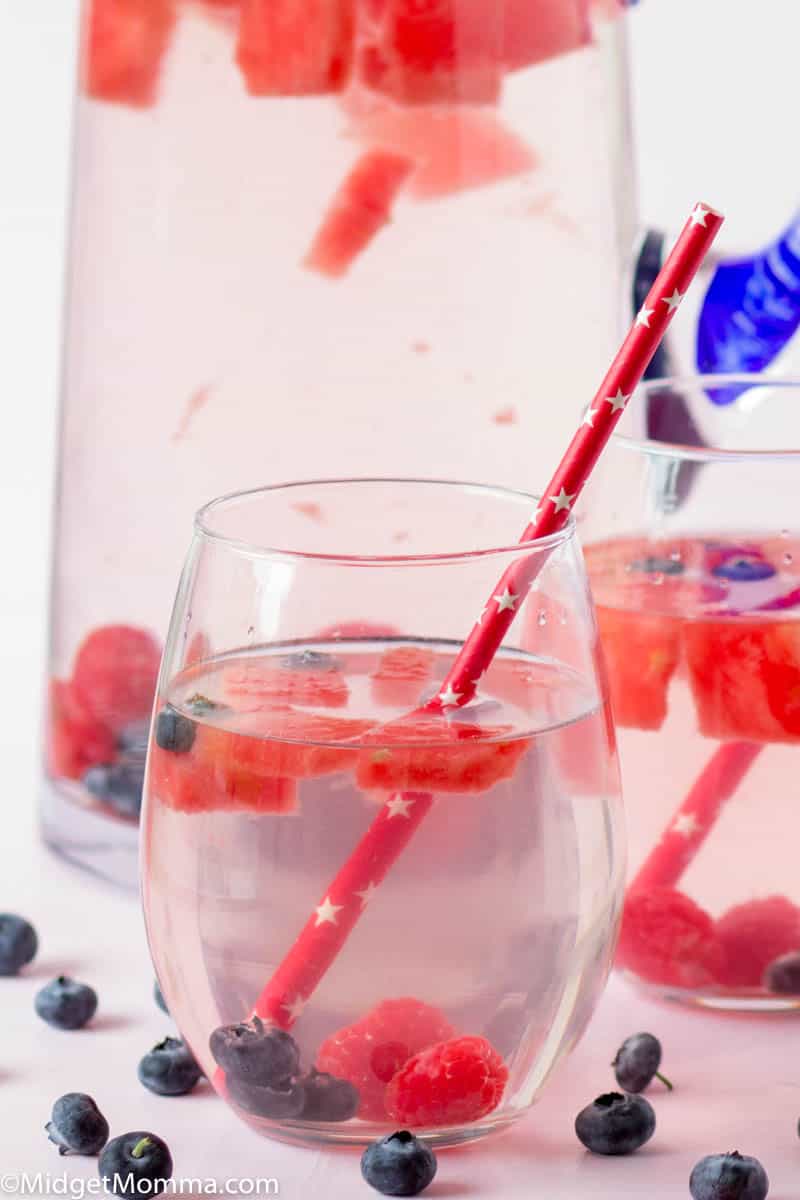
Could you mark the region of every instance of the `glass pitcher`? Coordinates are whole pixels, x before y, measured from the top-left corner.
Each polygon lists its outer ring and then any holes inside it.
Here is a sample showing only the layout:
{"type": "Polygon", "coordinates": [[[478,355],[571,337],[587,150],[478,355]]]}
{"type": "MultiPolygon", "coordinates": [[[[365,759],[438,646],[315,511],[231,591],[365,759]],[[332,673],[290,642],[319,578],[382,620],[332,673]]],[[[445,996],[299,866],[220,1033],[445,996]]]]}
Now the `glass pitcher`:
{"type": "MultiPolygon", "coordinates": [[[[296,478],[354,474],[468,478],[530,489],[553,458],[613,349],[622,318],[622,282],[633,225],[623,5],[610,0],[84,0],[78,97],[45,751],[44,832],[49,844],[103,874],[133,883],[147,728],[175,573],[192,512],[211,495],[296,478]]],[[[205,658],[216,649],[198,638],[181,661],[205,658]]],[[[309,525],[325,526],[325,509],[315,504],[301,510],[309,525]]]]}

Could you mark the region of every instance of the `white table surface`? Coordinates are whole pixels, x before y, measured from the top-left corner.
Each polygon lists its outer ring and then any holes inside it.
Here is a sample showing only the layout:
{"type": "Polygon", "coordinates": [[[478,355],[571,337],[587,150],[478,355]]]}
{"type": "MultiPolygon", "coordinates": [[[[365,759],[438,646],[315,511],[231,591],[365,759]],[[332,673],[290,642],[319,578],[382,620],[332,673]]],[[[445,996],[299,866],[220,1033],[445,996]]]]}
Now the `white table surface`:
{"type": "MultiPolygon", "coordinates": [[[[151,973],[137,903],[75,872],[40,848],[35,831],[36,748],[45,630],[52,458],[71,76],[70,49],[76,0],[4,0],[0,8],[0,308],[3,435],[0,441],[0,617],[0,754],[4,766],[0,826],[0,908],[25,913],[42,935],[40,956],[23,977],[0,981],[0,1189],[13,1193],[4,1175],[67,1170],[71,1179],[94,1178],[93,1160],[60,1159],[42,1131],[53,1100],[67,1089],[93,1093],[116,1132],[149,1127],[169,1140],[179,1176],[225,1180],[275,1177],[283,1197],[352,1200],[366,1194],[354,1153],[304,1151],[263,1141],[241,1125],[207,1089],[183,1099],[163,1099],[146,1092],[135,1079],[137,1059],[171,1027],[151,1002],[151,973]],[[49,1029],[34,1016],[31,998],[44,981],[63,970],[93,983],[100,995],[100,1012],[91,1029],[70,1035],[49,1029]]],[[[702,1154],[735,1147],[761,1157],[772,1177],[772,1200],[800,1197],[800,1145],[795,1131],[800,1108],[800,1028],[794,1018],[745,1018],[684,1012],[651,1004],[614,981],[580,1047],[552,1080],[537,1108],[515,1130],[481,1146],[443,1154],[431,1198],[480,1196],[505,1200],[540,1195],[556,1200],[588,1195],[595,1200],[685,1197],[690,1167],[702,1154]],[[654,1090],[659,1129],[648,1148],[628,1160],[601,1159],[584,1154],[571,1131],[576,1110],[613,1083],[608,1064],[622,1036],[648,1028],[663,1038],[667,1069],[678,1085],[673,1096],[654,1090]]]]}

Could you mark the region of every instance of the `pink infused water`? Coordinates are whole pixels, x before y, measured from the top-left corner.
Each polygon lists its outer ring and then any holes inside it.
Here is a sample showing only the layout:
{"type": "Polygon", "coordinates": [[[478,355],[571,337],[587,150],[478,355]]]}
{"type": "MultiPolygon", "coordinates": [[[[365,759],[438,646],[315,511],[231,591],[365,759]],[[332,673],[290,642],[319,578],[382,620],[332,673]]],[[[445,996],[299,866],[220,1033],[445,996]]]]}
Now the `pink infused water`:
{"type": "Polygon", "coordinates": [[[717,1006],[794,1007],[800,1003],[800,890],[792,830],[797,828],[796,789],[797,753],[800,728],[800,545],[790,536],[712,534],[698,537],[622,538],[586,547],[619,736],[629,835],[631,873],[619,952],[619,963],[638,980],[660,991],[717,1006]]]}
{"type": "Polygon", "coordinates": [[[498,655],[472,703],[444,718],[413,711],[440,686],[458,648],[450,643],[387,641],[283,646],[222,656],[179,674],[162,692],[149,757],[144,816],[145,904],[151,948],[170,1009],[207,1074],[247,1120],[268,1134],[301,1141],[325,1139],[359,1142],[400,1122],[445,1143],[508,1123],[529,1104],[555,1063],[580,1035],[607,974],[623,869],[613,850],[619,791],[613,743],[605,709],[586,679],[555,662],[519,653],[498,655]],[[334,937],[354,905],[359,917],[314,990],[283,991],[261,1034],[290,1029],[299,1059],[279,1101],[220,1067],[208,1045],[213,1031],[250,1018],[271,978],[310,918],[334,937]],[[384,879],[344,895],[331,883],[383,807],[388,822],[405,822],[421,802],[431,806],[384,879]],[[349,1086],[352,1105],[337,1112],[294,1099],[315,1067],[349,1086]],[[474,1064],[480,1063],[481,1087],[474,1086],[474,1064]]]}

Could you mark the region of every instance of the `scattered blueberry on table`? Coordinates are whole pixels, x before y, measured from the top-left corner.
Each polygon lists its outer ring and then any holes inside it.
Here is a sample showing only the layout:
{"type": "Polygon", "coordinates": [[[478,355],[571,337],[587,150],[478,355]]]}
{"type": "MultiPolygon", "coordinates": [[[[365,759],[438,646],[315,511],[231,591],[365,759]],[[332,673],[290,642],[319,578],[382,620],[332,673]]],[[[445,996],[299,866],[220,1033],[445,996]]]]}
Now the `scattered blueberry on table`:
{"type": "Polygon", "coordinates": [[[639,1093],[645,1090],[655,1077],[659,1079],[671,1092],[673,1084],[659,1072],[662,1056],[662,1048],[660,1042],[654,1035],[647,1033],[640,1033],[631,1036],[622,1043],[612,1064],[618,1086],[627,1093],[639,1093]]]}
{"type": "Polygon", "coordinates": [[[157,744],[161,749],[178,754],[188,753],[192,749],[196,736],[197,727],[194,721],[179,712],[172,705],[168,704],[157,715],[155,725],[155,739],[157,744]]]}
{"type": "Polygon", "coordinates": [[[108,1141],[109,1125],[93,1098],[85,1094],[72,1092],[62,1096],[54,1103],[50,1121],[44,1126],[50,1141],[57,1146],[61,1156],[69,1153],[90,1156],[98,1155],[108,1141]]]}
{"type": "Polygon", "coordinates": [[[763,1166],[756,1158],[741,1155],[737,1152],[710,1155],[700,1160],[692,1170],[689,1184],[692,1200],[765,1200],[769,1189],[769,1181],[763,1166]]]}
{"type": "Polygon", "coordinates": [[[97,994],[89,985],[75,981],[65,976],[59,976],[37,992],[34,1001],[35,1012],[46,1022],[57,1028],[65,1030],[75,1030],[83,1027],[95,1014],[98,1003],[97,994]]]}
{"type": "Polygon", "coordinates": [[[158,1043],[141,1060],[138,1067],[138,1078],[145,1087],[156,1094],[166,1096],[177,1096],[187,1094],[193,1090],[202,1076],[202,1071],[188,1048],[181,1039],[169,1036],[158,1043]]]}
{"type": "Polygon", "coordinates": [[[364,1180],[377,1191],[388,1196],[408,1197],[420,1194],[433,1181],[437,1168],[437,1161],[432,1149],[408,1131],[398,1131],[371,1143],[363,1153],[361,1161],[361,1170],[364,1180]]]}
{"type": "Polygon", "coordinates": [[[654,1109],[644,1097],[633,1094],[607,1093],[598,1097],[578,1114],[575,1121],[575,1131],[578,1138],[587,1149],[593,1153],[605,1155],[627,1155],[637,1150],[651,1138],[655,1130],[656,1121],[654,1109]]]}
{"type": "Polygon", "coordinates": [[[25,919],[15,914],[3,913],[0,916],[0,976],[9,976],[16,975],[22,967],[32,961],[38,951],[38,938],[34,927],[25,919]]]}
{"type": "Polygon", "coordinates": [[[101,1153],[98,1166],[99,1174],[109,1191],[116,1195],[151,1195],[163,1189],[164,1184],[172,1177],[173,1167],[172,1158],[167,1144],[156,1135],[143,1131],[137,1131],[124,1134],[111,1140],[101,1153]]]}

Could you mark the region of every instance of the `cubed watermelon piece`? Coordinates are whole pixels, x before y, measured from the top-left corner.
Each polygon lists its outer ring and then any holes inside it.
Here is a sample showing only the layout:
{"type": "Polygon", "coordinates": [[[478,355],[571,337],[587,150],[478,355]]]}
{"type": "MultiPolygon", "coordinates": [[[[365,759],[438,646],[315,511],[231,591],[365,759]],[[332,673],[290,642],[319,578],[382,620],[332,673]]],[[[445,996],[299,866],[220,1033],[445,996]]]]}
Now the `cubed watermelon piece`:
{"type": "Polygon", "coordinates": [[[356,760],[357,750],[348,744],[357,742],[366,731],[374,727],[374,721],[276,708],[249,715],[246,721],[247,733],[236,733],[224,728],[205,726],[199,728],[192,754],[197,758],[213,764],[222,775],[239,770],[262,777],[305,778],[331,773],[349,768],[356,760]]]}
{"type": "Polygon", "coordinates": [[[234,707],[247,711],[273,707],[278,704],[336,708],[345,706],[350,692],[343,674],[333,664],[329,669],[297,668],[250,663],[228,667],[223,674],[223,691],[226,698],[234,707]]]}
{"type": "Polygon", "coordinates": [[[405,156],[382,150],[371,150],[364,153],[347,176],[334,197],[305,259],[306,266],[324,275],[335,277],[343,275],[376,235],[389,221],[394,200],[413,168],[413,162],[405,156]]]}
{"type": "Polygon", "coordinates": [[[229,761],[220,764],[199,754],[177,755],[153,745],[149,765],[149,786],[166,806],[177,811],[192,813],[215,811],[244,811],[279,814],[293,811],[297,805],[297,785],[294,779],[256,774],[229,761]]]}
{"type": "Polygon", "coordinates": [[[374,729],[362,738],[364,748],[359,752],[356,773],[357,783],[363,790],[473,793],[486,791],[502,780],[510,778],[529,747],[529,739],[523,738],[498,739],[511,732],[510,726],[477,726],[435,714],[413,713],[374,729]]]}
{"type": "Polygon", "coordinates": [[[372,23],[365,22],[357,63],[358,78],[363,84],[404,104],[469,103],[494,103],[499,95],[502,79],[502,14],[496,5],[485,0],[379,0],[365,7],[364,13],[372,15],[372,23]]]}
{"type": "Polygon", "coordinates": [[[488,186],[526,173],[536,168],[538,161],[533,151],[490,110],[463,106],[456,109],[444,107],[422,107],[415,109],[383,108],[356,118],[353,127],[357,136],[368,144],[385,147],[414,160],[415,170],[408,182],[408,193],[419,200],[432,199],[469,189],[488,186]]]}
{"type": "Polygon", "coordinates": [[[388,648],[382,655],[377,667],[372,676],[372,696],[379,705],[412,706],[418,704],[425,683],[430,679],[436,657],[433,651],[425,647],[402,645],[388,648]]]}
{"type": "Polygon", "coordinates": [[[654,731],[662,726],[667,714],[667,688],[679,661],[681,624],[679,619],[659,613],[611,608],[597,605],[597,616],[603,652],[607,668],[613,712],[617,725],[654,731]]]}
{"type": "Polygon", "coordinates": [[[690,679],[701,731],[707,736],[719,739],[741,739],[762,742],[792,742],[800,739],[800,627],[796,621],[729,619],[688,621],[684,630],[684,643],[690,679]]]}
{"type": "Polygon", "coordinates": [[[502,15],[502,62],[508,70],[524,68],[559,56],[591,43],[592,37],[588,0],[500,0],[502,15]]]}
{"type": "Polygon", "coordinates": [[[242,0],[236,58],[244,77],[247,90],[253,95],[298,96],[338,92],[345,86],[351,67],[353,40],[353,0],[242,0]]]}
{"type": "Polygon", "coordinates": [[[93,98],[141,107],[151,106],[155,101],[161,65],[169,44],[175,21],[175,0],[90,0],[83,63],[84,90],[93,98]]]}
{"type": "Polygon", "coordinates": [[[116,740],[112,731],[85,708],[71,681],[55,679],[50,681],[47,729],[47,756],[48,768],[52,775],[59,778],[80,779],[90,766],[113,763],[117,756],[116,740]]]}

